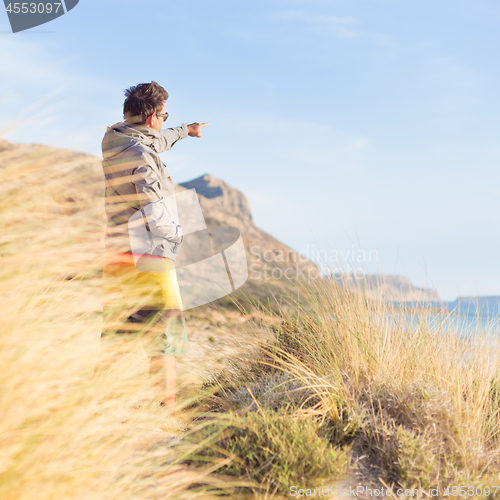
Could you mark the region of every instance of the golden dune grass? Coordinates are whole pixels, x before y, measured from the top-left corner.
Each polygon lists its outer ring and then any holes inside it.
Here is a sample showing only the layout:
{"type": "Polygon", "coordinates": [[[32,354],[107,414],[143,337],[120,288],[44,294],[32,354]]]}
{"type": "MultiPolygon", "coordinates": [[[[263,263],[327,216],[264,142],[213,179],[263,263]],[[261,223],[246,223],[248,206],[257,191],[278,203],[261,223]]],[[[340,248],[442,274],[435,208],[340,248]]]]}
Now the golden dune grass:
{"type": "Polygon", "coordinates": [[[224,486],[223,480],[212,480],[209,474],[218,464],[206,470],[189,471],[176,462],[185,451],[183,442],[171,445],[187,423],[148,403],[151,390],[142,360],[128,360],[111,372],[94,379],[93,370],[98,355],[101,324],[100,279],[103,260],[104,216],[99,162],[91,157],[41,146],[11,145],[0,141],[0,180],[4,189],[0,203],[1,230],[0,245],[2,257],[0,288],[2,308],[0,338],[0,439],[2,451],[0,458],[0,497],[5,500],[58,499],[194,498],[210,496],[210,483],[224,486]],[[194,483],[203,483],[202,492],[187,489],[194,483]]]}

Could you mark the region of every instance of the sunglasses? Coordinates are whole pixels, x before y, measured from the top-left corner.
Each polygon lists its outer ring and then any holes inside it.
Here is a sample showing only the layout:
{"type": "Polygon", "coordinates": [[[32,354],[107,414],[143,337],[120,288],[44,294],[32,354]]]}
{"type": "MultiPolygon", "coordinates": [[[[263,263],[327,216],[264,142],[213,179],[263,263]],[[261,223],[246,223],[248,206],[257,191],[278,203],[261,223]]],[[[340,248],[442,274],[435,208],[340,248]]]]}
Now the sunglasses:
{"type": "Polygon", "coordinates": [[[169,116],[169,114],[165,112],[166,113],[156,113],[157,118],[158,117],[162,117],[164,122],[166,121],[169,116]]]}

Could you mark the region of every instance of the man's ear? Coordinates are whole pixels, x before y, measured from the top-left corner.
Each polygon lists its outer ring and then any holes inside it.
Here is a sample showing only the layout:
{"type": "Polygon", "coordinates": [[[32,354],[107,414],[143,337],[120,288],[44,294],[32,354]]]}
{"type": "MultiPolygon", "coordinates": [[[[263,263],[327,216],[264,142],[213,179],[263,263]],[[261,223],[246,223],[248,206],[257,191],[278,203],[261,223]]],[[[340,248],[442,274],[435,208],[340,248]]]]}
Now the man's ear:
{"type": "Polygon", "coordinates": [[[151,127],[152,127],[154,114],[151,115],[147,117],[145,125],[151,127]]]}

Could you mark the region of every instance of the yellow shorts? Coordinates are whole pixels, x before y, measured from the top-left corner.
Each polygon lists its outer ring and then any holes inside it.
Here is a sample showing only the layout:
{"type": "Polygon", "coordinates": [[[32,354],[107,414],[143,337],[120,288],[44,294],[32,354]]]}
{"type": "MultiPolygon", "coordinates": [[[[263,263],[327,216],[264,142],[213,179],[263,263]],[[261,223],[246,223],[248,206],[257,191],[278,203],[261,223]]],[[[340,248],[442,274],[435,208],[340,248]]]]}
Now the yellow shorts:
{"type": "Polygon", "coordinates": [[[137,269],[132,253],[106,254],[103,276],[103,307],[104,325],[101,337],[104,340],[120,339],[126,341],[139,337],[145,350],[149,357],[168,355],[182,355],[188,353],[188,342],[181,298],[176,273],[174,261],[160,257],[148,256],[143,258],[152,259],[156,267],[160,265],[166,272],[156,273],[142,272],[137,269]]]}

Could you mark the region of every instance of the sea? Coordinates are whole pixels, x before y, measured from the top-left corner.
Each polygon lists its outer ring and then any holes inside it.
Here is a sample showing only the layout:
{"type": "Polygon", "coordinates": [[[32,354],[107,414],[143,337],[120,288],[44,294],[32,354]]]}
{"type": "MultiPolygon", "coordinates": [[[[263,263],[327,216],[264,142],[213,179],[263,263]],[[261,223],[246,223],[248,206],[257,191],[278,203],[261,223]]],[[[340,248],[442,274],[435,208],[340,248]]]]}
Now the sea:
{"type": "Polygon", "coordinates": [[[500,336],[500,296],[489,296],[485,297],[459,297],[455,301],[445,302],[393,302],[393,306],[401,311],[409,326],[415,325],[423,319],[433,328],[451,332],[455,332],[464,337],[468,337],[476,335],[500,336]]]}

